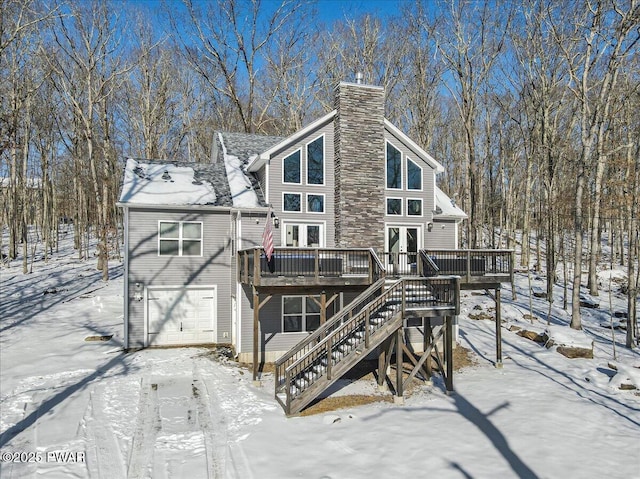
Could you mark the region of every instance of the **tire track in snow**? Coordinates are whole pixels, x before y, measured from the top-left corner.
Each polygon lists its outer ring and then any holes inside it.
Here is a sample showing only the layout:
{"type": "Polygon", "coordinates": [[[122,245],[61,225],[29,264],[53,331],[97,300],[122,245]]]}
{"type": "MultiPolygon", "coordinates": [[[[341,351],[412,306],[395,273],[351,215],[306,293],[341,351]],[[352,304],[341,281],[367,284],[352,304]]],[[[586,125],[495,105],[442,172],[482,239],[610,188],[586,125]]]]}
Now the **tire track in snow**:
{"type": "Polygon", "coordinates": [[[144,377],[141,382],[141,391],[138,412],[138,417],[131,448],[131,452],[128,464],[127,477],[133,479],[145,477],[146,470],[152,462],[154,448],[156,437],[161,428],[161,424],[159,404],[157,390],[157,385],[150,380],[148,375],[144,377]]]}
{"type": "Polygon", "coordinates": [[[277,408],[272,403],[263,401],[241,378],[242,374],[236,367],[228,367],[219,362],[200,358],[196,363],[199,370],[199,376],[206,383],[210,396],[209,402],[214,422],[220,431],[216,439],[225,443],[223,476],[226,479],[252,479],[256,476],[252,470],[248,459],[242,447],[242,441],[249,435],[244,432],[261,422],[263,411],[277,408]],[[229,375],[237,377],[238,382],[230,383],[229,375]]]}
{"type": "Polygon", "coordinates": [[[85,422],[87,440],[87,444],[94,446],[91,451],[87,451],[90,458],[95,460],[88,461],[89,474],[91,478],[105,479],[122,478],[126,477],[126,472],[124,468],[124,459],[121,453],[113,431],[104,413],[106,409],[105,396],[105,386],[98,386],[91,392],[90,401],[90,412],[85,422]]]}
{"type": "Polygon", "coordinates": [[[208,463],[208,474],[209,478],[222,478],[226,469],[227,435],[227,427],[223,411],[219,406],[219,399],[215,392],[215,386],[208,381],[204,379],[198,368],[197,364],[194,364],[193,377],[193,394],[196,400],[196,404],[199,424],[205,438],[206,456],[208,463]]]}
{"type": "MultiPolygon", "coordinates": [[[[10,442],[6,445],[4,451],[18,452],[21,451],[37,451],[37,443],[36,424],[40,416],[39,408],[44,399],[44,393],[36,392],[31,398],[31,402],[24,402],[24,417],[29,417],[33,414],[35,415],[34,424],[21,432],[10,442]]],[[[10,479],[12,479],[36,477],[38,465],[34,462],[0,462],[0,477],[10,479]]],[[[46,453],[39,451],[43,454],[46,453]]]]}

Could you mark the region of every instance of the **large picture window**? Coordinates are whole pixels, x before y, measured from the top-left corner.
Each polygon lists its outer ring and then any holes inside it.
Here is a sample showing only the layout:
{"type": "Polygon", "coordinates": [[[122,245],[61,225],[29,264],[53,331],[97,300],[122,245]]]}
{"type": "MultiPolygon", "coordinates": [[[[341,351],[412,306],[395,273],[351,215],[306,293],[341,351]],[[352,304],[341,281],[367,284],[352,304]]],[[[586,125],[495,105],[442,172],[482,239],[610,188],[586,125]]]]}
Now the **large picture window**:
{"type": "Polygon", "coordinates": [[[321,136],[307,145],[307,183],[311,185],[320,185],[324,184],[324,136],[321,136]]]}
{"type": "Polygon", "coordinates": [[[159,221],[159,240],[158,251],[160,256],[202,256],[202,222],[159,221]]]}
{"type": "Polygon", "coordinates": [[[387,208],[386,209],[386,215],[402,215],[402,198],[387,198],[386,201],[387,208]]]}
{"type": "Polygon", "coordinates": [[[407,202],[407,215],[412,216],[422,216],[422,199],[408,199],[407,202]]]}
{"type": "Polygon", "coordinates": [[[422,190],[422,170],[420,166],[419,166],[411,160],[407,158],[407,190],[422,190]]]}
{"type": "Polygon", "coordinates": [[[325,198],[323,194],[307,194],[307,212],[314,213],[324,213],[324,200],[325,198]]]}
{"type": "Polygon", "coordinates": [[[386,160],[386,187],[389,189],[402,189],[402,155],[400,151],[389,143],[387,143],[386,160]]]}
{"type": "Polygon", "coordinates": [[[319,297],[301,296],[284,296],[282,299],[282,316],[283,320],[282,327],[283,332],[297,332],[314,331],[320,326],[320,312],[319,297]]]}
{"type": "Polygon", "coordinates": [[[283,193],[283,211],[294,212],[301,212],[301,194],[297,193],[283,193]]]}
{"type": "Polygon", "coordinates": [[[288,156],[284,158],[283,163],[283,182],[286,183],[301,184],[301,163],[300,159],[301,157],[300,150],[297,151],[288,156]]]}

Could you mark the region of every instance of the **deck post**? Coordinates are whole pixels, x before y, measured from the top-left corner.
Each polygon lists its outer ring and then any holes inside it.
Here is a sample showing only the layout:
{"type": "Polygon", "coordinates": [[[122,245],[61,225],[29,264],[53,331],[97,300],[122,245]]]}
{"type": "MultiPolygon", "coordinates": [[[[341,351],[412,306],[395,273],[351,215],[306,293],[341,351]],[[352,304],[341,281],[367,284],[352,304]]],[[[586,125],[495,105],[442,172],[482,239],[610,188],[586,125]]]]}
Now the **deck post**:
{"type": "Polygon", "coordinates": [[[259,351],[259,314],[260,310],[259,293],[255,286],[253,288],[253,357],[253,379],[254,383],[258,381],[258,369],[259,365],[258,361],[259,351]]]}
{"type": "Polygon", "coordinates": [[[446,378],[445,377],[447,395],[451,395],[454,391],[453,380],[453,339],[452,316],[445,316],[445,334],[444,336],[445,346],[446,378]]]}
{"type": "Polygon", "coordinates": [[[325,324],[326,320],[326,309],[327,305],[326,296],[326,291],[323,290],[321,294],[320,301],[320,323],[321,325],[325,324]]]}
{"type": "MultiPolygon", "coordinates": [[[[433,336],[431,322],[431,318],[425,317],[423,320],[423,325],[424,341],[423,354],[426,354],[426,352],[431,350],[430,346],[431,346],[433,336]]],[[[427,358],[425,362],[425,371],[428,377],[427,380],[431,382],[432,375],[433,375],[431,358],[427,358]]],[[[429,356],[431,355],[431,352],[428,352],[429,356]]]]}
{"type": "Polygon", "coordinates": [[[391,342],[391,338],[387,338],[379,347],[378,364],[378,389],[382,388],[385,384],[385,380],[387,375],[387,359],[389,352],[389,346],[391,342]]]}
{"type": "Polygon", "coordinates": [[[396,395],[394,399],[394,403],[399,404],[403,404],[403,351],[402,347],[403,339],[403,328],[401,327],[397,329],[396,338],[396,349],[395,347],[396,355],[396,395]]]}
{"type": "Polygon", "coordinates": [[[253,270],[254,268],[253,275],[253,285],[260,285],[261,259],[261,250],[258,248],[254,248],[254,259],[253,270]]]}
{"type": "Polygon", "coordinates": [[[516,257],[515,254],[515,249],[511,251],[510,256],[510,278],[512,293],[512,299],[514,302],[517,298],[517,295],[515,285],[515,275],[514,273],[516,257]]]}
{"type": "Polygon", "coordinates": [[[496,368],[503,368],[502,356],[501,333],[501,292],[500,288],[496,288],[495,293],[496,315],[495,319],[496,325],[496,368]]]}

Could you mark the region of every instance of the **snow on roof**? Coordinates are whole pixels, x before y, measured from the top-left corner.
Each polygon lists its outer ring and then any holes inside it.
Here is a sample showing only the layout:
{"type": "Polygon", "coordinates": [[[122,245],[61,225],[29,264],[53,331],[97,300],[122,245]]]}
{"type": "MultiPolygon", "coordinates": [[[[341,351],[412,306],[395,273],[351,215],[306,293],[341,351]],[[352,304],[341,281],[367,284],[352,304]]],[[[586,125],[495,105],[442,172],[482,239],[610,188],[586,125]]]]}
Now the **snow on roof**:
{"type": "Polygon", "coordinates": [[[441,189],[436,186],[435,188],[436,204],[436,209],[441,212],[434,214],[434,219],[464,219],[468,217],[465,212],[455,205],[455,202],[444,193],[441,189]]]}
{"type": "Polygon", "coordinates": [[[185,166],[177,166],[172,163],[145,163],[132,159],[128,159],[126,164],[123,187],[120,197],[122,203],[149,205],[195,205],[216,204],[216,194],[211,183],[194,178],[194,168],[185,166]]]}
{"type": "Polygon", "coordinates": [[[221,146],[223,151],[223,155],[229,186],[234,207],[238,207],[251,208],[261,206],[257,195],[249,178],[245,175],[243,167],[243,162],[239,157],[229,154],[225,145],[222,134],[218,133],[221,146]]]}

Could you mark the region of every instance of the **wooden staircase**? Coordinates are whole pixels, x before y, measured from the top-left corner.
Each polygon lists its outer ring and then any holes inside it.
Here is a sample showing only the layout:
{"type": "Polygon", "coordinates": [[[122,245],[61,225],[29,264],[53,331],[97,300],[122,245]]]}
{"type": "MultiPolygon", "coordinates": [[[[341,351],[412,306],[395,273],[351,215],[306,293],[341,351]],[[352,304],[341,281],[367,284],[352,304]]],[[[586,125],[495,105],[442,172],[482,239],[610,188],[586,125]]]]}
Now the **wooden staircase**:
{"type": "Polygon", "coordinates": [[[332,318],[275,362],[275,397],[289,416],[298,413],[347,372],[405,325],[405,320],[410,317],[454,316],[459,313],[459,277],[405,277],[389,283],[383,278],[373,284],[332,318]]]}

